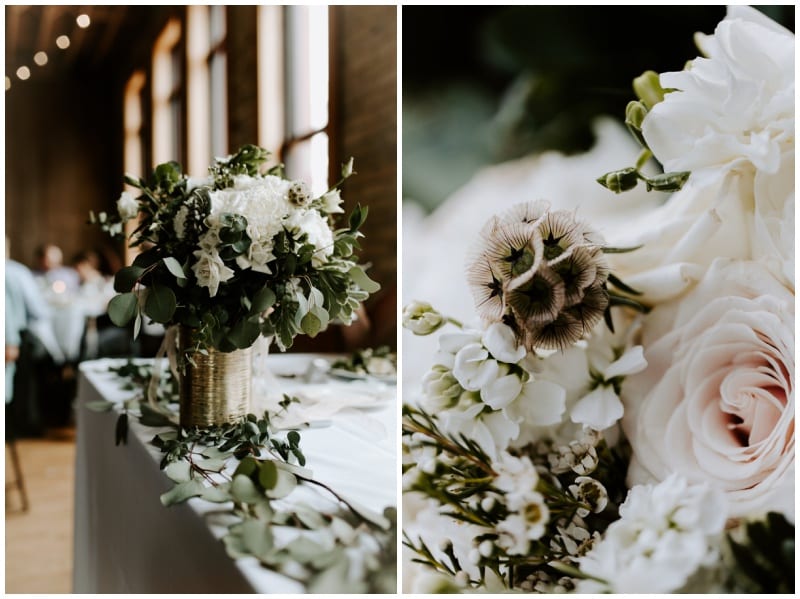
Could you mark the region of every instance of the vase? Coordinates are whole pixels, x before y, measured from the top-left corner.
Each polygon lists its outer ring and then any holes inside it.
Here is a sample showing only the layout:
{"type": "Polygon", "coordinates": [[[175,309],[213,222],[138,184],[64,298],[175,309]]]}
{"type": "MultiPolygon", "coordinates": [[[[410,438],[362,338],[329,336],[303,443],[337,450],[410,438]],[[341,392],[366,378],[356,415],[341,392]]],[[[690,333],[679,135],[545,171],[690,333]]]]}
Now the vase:
{"type": "MultiPolygon", "coordinates": [[[[206,427],[233,422],[249,413],[252,384],[252,347],[231,352],[222,352],[209,347],[206,353],[195,352],[184,356],[184,368],[179,369],[180,425],[185,428],[194,427],[206,427]]],[[[180,327],[178,338],[179,351],[183,354],[185,349],[193,346],[193,330],[187,327],[180,327]]]]}

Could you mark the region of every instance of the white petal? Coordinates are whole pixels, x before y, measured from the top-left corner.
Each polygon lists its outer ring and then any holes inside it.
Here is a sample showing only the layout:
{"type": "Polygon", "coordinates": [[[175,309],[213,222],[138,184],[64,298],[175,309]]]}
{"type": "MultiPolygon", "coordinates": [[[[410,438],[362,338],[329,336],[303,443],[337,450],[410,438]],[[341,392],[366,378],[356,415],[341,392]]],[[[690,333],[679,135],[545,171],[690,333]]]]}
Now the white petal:
{"type": "Polygon", "coordinates": [[[576,403],[571,412],[571,422],[582,424],[596,430],[603,430],[613,425],[623,416],[624,408],[620,399],[611,387],[599,386],[576,403]]]}
{"type": "Polygon", "coordinates": [[[631,348],[624,353],[621,357],[604,369],[603,374],[605,380],[609,380],[617,376],[634,374],[643,371],[647,366],[647,362],[644,357],[643,352],[643,347],[639,345],[631,348]]]}
{"type": "Polygon", "coordinates": [[[511,328],[502,323],[493,323],[483,332],[482,341],[484,345],[496,360],[508,363],[515,363],[522,359],[526,354],[525,348],[517,345],[515,336],[511,328]]]}
{"type": "Polygon", "coordinates": [[[544,426],[559,423],[565,410],[566,392],[562,386],[548,381],[532,381],[523,386],[523,395],[506,410],[522,417],[527,424],[537,426],[544,426]]]}
{"type": "Polygon", "coordinates": [[[522,382],[518,376],[512,374],[500,377],[481,389],[481,397],[484,403],[496,410],[502,409],[508,405],[518,397],[522,389],[522,382]]]}

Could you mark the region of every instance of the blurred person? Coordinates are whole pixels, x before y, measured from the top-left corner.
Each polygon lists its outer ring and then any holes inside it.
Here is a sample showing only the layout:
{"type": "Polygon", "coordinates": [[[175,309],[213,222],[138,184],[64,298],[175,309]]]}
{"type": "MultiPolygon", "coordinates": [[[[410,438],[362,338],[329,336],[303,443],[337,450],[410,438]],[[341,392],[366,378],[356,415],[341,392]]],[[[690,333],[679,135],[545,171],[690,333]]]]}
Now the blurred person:
{"type": "Polygon", "coordinates": [[[63,265],[63,251],[55,244],[45,244],[38,247],[35,254],[36,264],[36,274],[45,285],[57,294],[76,292],[80,285],[80,277],[76,269],[63,265]]]}
{"type": "Polygon", "coordinates": [[[23,428],[22,433],[39,432],[41,426],[34,364],[40,359],[49,357],[48,353],[31,330],[34,324],[48,320],[50,316],[50,310],[32,273],[26,266],[9,258],[10,252],[8,237],[6,243],[5,278],[5,366],[7,419],[15,422],[14,428],[23,428]],[[13,412],[10,416],[8,407],[15,398],[13,412]]]}

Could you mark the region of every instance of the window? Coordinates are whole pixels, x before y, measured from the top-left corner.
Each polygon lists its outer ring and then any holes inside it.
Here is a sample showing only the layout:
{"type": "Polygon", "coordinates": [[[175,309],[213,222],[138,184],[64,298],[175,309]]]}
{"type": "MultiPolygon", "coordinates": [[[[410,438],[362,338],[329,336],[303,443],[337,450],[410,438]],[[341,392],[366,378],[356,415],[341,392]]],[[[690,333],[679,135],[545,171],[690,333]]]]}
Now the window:
{"type": "Polygon", "coordinates": [[[183,136],[182,78],[183,62],[180,43],[181,35],[181,26],[178,20],[172,19],[166,26],[155,43],[152,62],[153,136],[153,161],[155,165],[172,160],[182,162],[184,157],[183,136]]]}
{"type": "Polygon", "coordinates": [[[290,177],[307,181],[316,195],[328,189],[329,135],[329,64],[328,6],[259,6],[259,143],[271,150],[278,149],[278,157],[286,166],[287,173],[290,177]]]}
{"type": "MultiPolygon", "coordinates": [[[[124,92],[123,120],[124,124],[124,146],[123,153],[124,171],[140,177],[145,171],[144,122],[144,105],[143,96],[145,89],[146,77],[144,71],[136,71],[131,76],[126,84],[124,92]]],[[[134,252],[126,246],[125,264],[130,264],[134,256],[134,252]]],[[[126,223],[126,235],[130,234],[137,225],[135,220],[126,223]]],[[[126,185],[125,189],[135,195],[139,192],[131,186],[126,185]]]]}
{"type": "Polygon", "coordinates": [[[189,91],[187,95],[188,111],[188,170],[194,176],[202,176],[215,157],[229,154],[228,140],[227,69],[226,40],[227,28],[224,6],[191,5],[187,7],[187,82],[189,91]]]}

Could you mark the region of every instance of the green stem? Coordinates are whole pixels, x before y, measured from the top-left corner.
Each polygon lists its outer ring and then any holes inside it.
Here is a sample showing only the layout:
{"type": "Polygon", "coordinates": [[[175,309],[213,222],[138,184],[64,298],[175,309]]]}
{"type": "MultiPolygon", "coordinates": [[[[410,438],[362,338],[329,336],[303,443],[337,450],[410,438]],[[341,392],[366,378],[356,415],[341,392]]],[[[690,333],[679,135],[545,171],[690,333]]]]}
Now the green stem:
{"type": "Polygon", "coordinates": [[[645,166],[647,162],[653,155],[651,151],[647,148],[643,148],[635,164],[635,169],[638,171],[645,166]]]}

